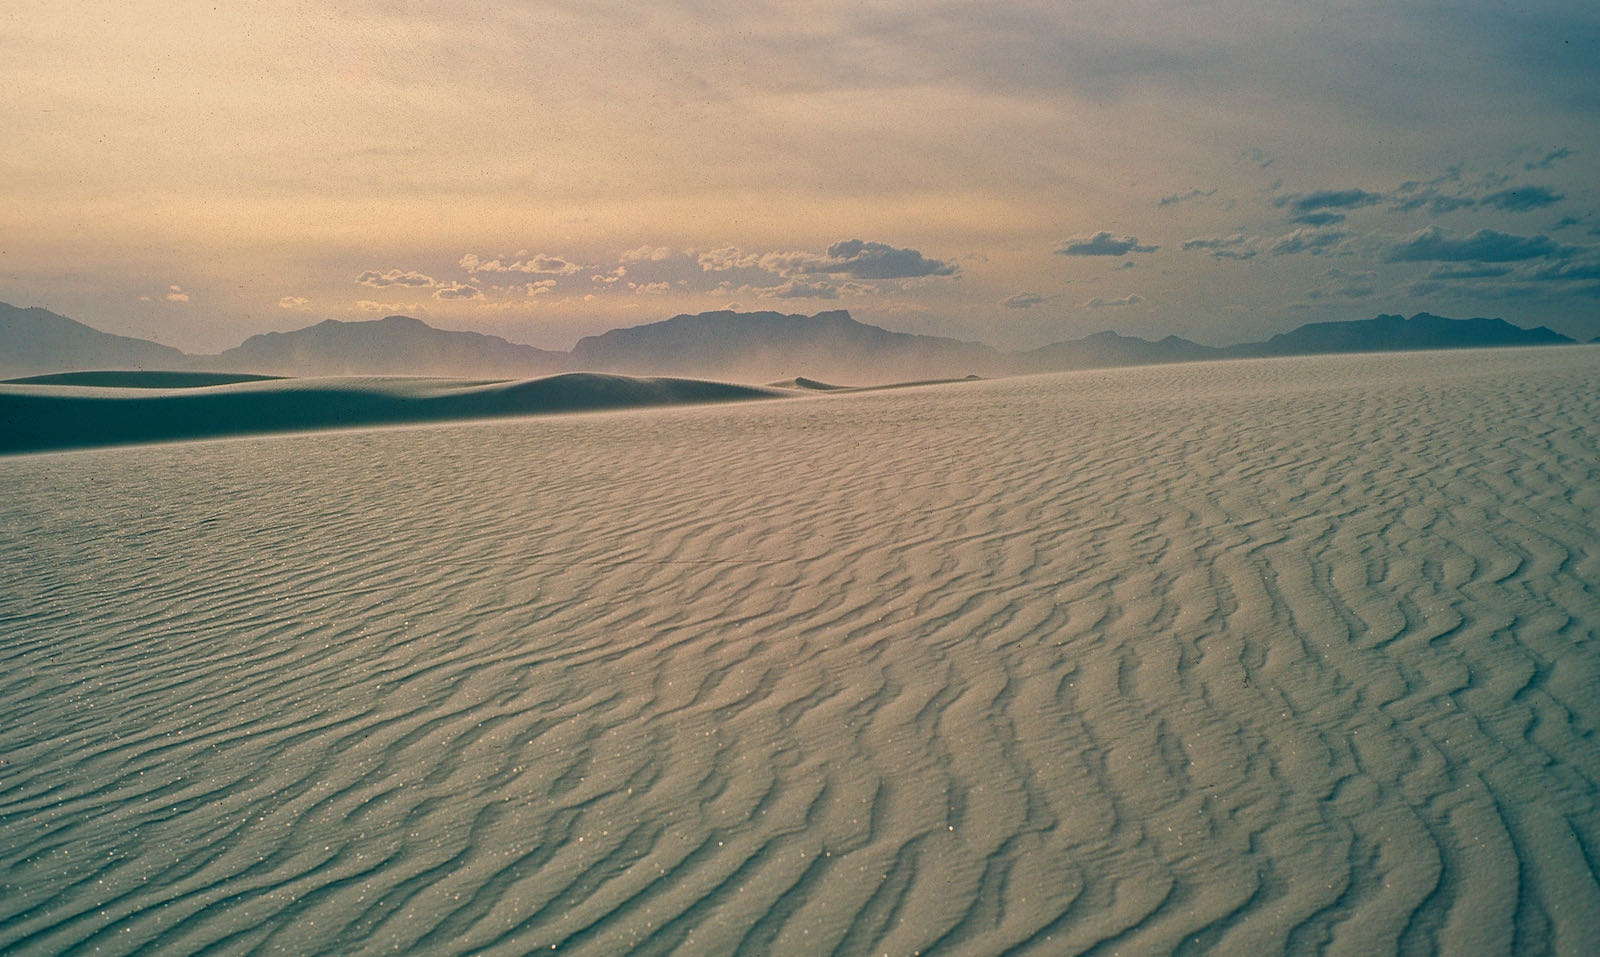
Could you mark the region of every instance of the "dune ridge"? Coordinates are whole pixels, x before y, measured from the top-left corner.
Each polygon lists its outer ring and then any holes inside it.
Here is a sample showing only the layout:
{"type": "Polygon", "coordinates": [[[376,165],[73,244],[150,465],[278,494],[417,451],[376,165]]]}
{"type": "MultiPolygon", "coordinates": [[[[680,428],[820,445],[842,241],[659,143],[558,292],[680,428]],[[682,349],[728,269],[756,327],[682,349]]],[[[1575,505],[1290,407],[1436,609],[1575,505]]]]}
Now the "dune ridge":
{"type": "Polygon", "coordinates": [[[0,383],[0,454],[306,430],[411,424],[437,421],[768,398],[783,394],[776,390],[701,380],[633,377],[592,373],[570,373],[529,380],[468,380],[410,377],[367,377],[287,378],[200,373],[109,372],[73,373],[0,383]]]}
{"type": "Polygon", "coordinates": [[[568,953],[1351,954],[1584,953],[1600,936],[1600,654],[1600,349],[1551,351],[1253,361],[1060,375],[766,403],[82,452],[0,460],[0,715],[0,951],[568,953]]]}

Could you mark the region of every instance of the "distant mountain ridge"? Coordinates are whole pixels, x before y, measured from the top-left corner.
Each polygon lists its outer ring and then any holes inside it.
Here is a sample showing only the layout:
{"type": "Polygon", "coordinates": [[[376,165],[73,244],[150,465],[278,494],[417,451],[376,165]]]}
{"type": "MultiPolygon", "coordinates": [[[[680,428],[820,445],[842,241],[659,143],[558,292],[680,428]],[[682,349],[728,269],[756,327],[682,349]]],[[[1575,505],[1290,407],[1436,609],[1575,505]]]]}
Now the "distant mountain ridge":
{"type": "Polygon", "coordinates": [[[1004,366],[1003,355],[987,345],[942,337],[893,332],[854,320],[847,311],[839,310],[803,316],[766,312],[742,313],[723,311],[677,316],[661,322],[614,330],[581,339],[569,354],[576,367],[600,369],[628,374],[713,375],[762,382],[803,374],[858,380],[911,379],[973,373],[994,374],[1004,366]]]}
{"type": "Polygon", "coordinates": [[[518,377],[551,373],[565,369],[565,354],[513,343],[502,338],[472,332],[439,330],[415,318],[396,315],[373,321],[352,323],[330,320],[292,332],[255,335],[217,357],[211,365],[223,370],[303,375],[423,375],[437,376],[486,375],[518,377]]]}
{"type": "Polygon", "coordinates": [[[1225,350],[1231,355],[1243,357],[1352,352],[1413,350],[1436,348],[1476,348],[1502,346],[1568,344],[1576,341],[1542,326],[1532,329],[1519,327],[1498,318],[1450,319],[1420,312],[1409,319],[1396,315],[1383,315],[1367,320],[1310,323],[1289,332],[1276,335],[1264,342],[1243,344],[1225,350]]]}
{"type": "Polygon", "coordinates": [[[294,375],[406,375],[523,378],[575,371],[684,376],[762,382],[805,376],[860,383],[981,375],[989,376],[1220,359],[1353,352],[1568,344],[1575,340],[1543,327],[1524,329],[1500,319],[1449,319],[1422,312],[1410,318],[1389,314],[1366,320],[1311,323],[1261,342],[1213,348],[1175,336],[1153,341],[1108,331],[1020,352],[1002,352],[982,343],[892,331],[857,321],[842,309],[808,315],[721,311],[679,316],[582,338],[569,353],[545,350],[474,332],[442,330],[405,315],[360,322],[329,320],[291,332],[259,334],[217,356],[194,356],[145,340],[109,335],[41,308],[22,309],[0,303],[0,378],[62,372],[110,369],[154,369],[294,375]]]}
{"type": "Polygon", "coordinates": [[[44,372],[76,371],[109,368],[186,368],[189,357],[177,349],[146,340],[107,334],[84,324],[41,308],[21,308],[0,302],[0,379],[44,372]]]}

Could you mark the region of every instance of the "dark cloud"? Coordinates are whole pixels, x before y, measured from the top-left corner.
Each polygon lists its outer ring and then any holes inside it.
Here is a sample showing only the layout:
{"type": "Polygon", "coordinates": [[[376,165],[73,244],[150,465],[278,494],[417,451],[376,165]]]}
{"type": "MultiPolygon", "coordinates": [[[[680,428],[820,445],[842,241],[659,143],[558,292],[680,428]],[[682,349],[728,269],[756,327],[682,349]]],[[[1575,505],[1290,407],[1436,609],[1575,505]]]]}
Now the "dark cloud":
{"type": "Polygon", "coordinates": [[[1166,207],[1173,206],[1199,199],[1209,198],[1217,193],[1218,189],[1203,190],[1196,188],[1183,193],[1169,195],[1161,198],[1158,202],[1158,207],[1166,207]]]}
{"type": "Polygon", "coordinates": [[[1380,194],[1360,189],[1324,189],[1305,194],[1297,194],[1279,197],[1273,201],[1275,206],[1286,207],[1299,214],[1305,214],[1328,209],[1353,209],[1373,205],[1385,198],[1380,194]]]}
{"type": "Polygon", "coordinates": [[[1583,281],[1600,279],[1600,258],[1584,260],[1548,266],[1535,272],[1531,278],[1542,281],[1583,281]]]}
{"type": "Polygon", "coordinates": [[[1069,256],[1121,256],[1131,253],[1148,253],[1156,251],[1159,247],[1152,245],[1140,245],[1136,237],[1116,237],[1104,230],[1088,237],[1076,237],[1065,240],[1061,246],[1055,250],[1055,254],[1069,256]]]}
{"type": "Polygon", "coordinates": [[[1005,299],[1002,303],[1006,308],[1017,309],[1028,309],[1043,304],[1048,298],[1034,293],[1024,292],[1015,294],[1005,299]]]}
{"type": "Polygon", "coordinates": [[[1509,275],[1512,271],[1509,267],[1478,265],[1467,266],[1441,266],[1431,271],[1426,278],[1433,280],[1467,280],[1499,278],[1509,275]]]}
{"type": "Polygon", "coordinates": [[[357,283],[377,288],[395,286],[419,288],[437,285],[434,279],[418,272],[403,270],[396,268],[381,273],[373,270],[364,271],[355,278],[357,283]]]}
{"type": "Polygon", "coordinates": [[[1368,299],[1377,293],[1374,286],[1362,284],[1357,284],[1328,289],[1314,289],[1306,293],[1308,299],[1316,300],[1337,299],[1368,299]]]}
{"type": "Polygon", "coordinates": [[[1510,262],[1558,256],[1561,248],[1546,236],[1523,237],[1483,228],[1460,239],[1453,238],[1437,226],[1431,226],[1389,246],[1382,258],[1390,262],[1413,262],[1428,261],[1451,262],[1510,262]]]}
{"type": "Polygon", "coordinates": [[[1182,250],[1206,250],[1213,258],[1240,260],[1254,259],[1258,251],[1250,246],[1251,240],[1244,235],[1236,234],[1228,237],[1200,237],[1184,241],[1181,245],[1182,250]]]}
{"type": "Polygon", "coordinates": [[[1345,232],[1334,230],[1325,231],[1310,229],[1301,229],[1279,239],[1270,250],[1275,255],[1292,255],[1301,253],[1322,254],[1335,246],[1347,236],[1345,232]]]}
{"type": "Polygon", "coordinates": [[[1291,218],[1291,222],[1317,227],[1332,225],[1342,223],[1346,218],[1345,214],[1328,211],[1322,211],[1302,213],[1291,218]]]}
{"type": "Polygon", "coordinates": [[[1444,194],[1432,187],[1400,197],[1394,202],[1392,209],[1399,212],[1410,212],[1425,208],[1435,215],[1448,213],[1475,206],[1477,201],[1469,197],[1457,195],[1444,194]]]}
{"type": "Polygon", "coordinates": [[[842,275],[865,280],[880,280],[955,275],[959,269],[955,264],[927,258],[915,249],[893,247],[888,244],[851,239],[834,243],[828,247],[825,256],[800,261],[798,268],[800,272],[842,275]]]}
{"type": "Polygon", "coordinates": [[[1507,211],[1518,212],[1536,209],[1552,205],[1562,200],[1564,196],[1542,186],[1525,186],[1506,189],[1487,195],[1481,200],[1482,204],[1507,211]]]}
{"type": "Polygon", "coordinates": [[[768,299],[820,298],[833,299],[846,295],[869,295],[880,291],[874,283],[882,281],[906,281],[960,275],[956,264],[925,256],[918,250],[856,239],[835,242],[822,252],[806,251],[749,252],[733,246],[701,250],[644,245],[621,253],[615,266],[591,276],[592,285],[643,294],[668,291],[695,292],[725,296],[737,293],[768,299]]]}
{"type": "Polygon", "coordinates": [[[1538,160],[1528,162],[1524,164],[1524,169],[1530,171],[1550,169],[1555,163],[1572,155],[1572,150],[1566,147],[1561,147],[1550,152],[1538,160]]]}

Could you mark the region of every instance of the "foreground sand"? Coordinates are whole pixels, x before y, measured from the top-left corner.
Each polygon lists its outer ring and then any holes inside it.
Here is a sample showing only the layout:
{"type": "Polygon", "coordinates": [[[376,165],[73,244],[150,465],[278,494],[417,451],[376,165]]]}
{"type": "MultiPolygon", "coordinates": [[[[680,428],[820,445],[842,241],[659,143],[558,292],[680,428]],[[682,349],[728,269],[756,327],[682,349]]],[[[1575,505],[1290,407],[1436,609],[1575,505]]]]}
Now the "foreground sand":
{"type": "Polygon", "coordinates": [[[0,462],[0,953],[110,952],[727,953],[1591,953],[1600,935],[1600,442],[1600,348],[1278,360],[1099,372],[760,403],[26,456],[0,462]]]}

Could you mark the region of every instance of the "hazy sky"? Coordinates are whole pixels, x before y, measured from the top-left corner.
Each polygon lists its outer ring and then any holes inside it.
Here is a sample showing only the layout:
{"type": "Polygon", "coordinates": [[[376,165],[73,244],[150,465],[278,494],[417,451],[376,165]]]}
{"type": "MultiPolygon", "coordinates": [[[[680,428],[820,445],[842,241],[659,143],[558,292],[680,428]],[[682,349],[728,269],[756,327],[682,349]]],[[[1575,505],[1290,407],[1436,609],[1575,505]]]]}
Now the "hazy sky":
{"type": "Polygon", "coordinates": [[[1107,329],[1220,343],[1260,337],[1308,321],[1401,312],[1499,316],[1588,338],[1600,334],[1600,7],[1591,0],[1298,2],[821,0],[252,2],[10,0],[0,8],[0,298],[196,351],[218,351],[256,332],[395,313],[562,349],[584,334],[719,307],[810,313],[835,307],[888,327],[1022,347],[1107,329]]]}

